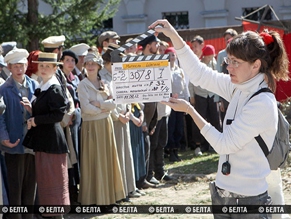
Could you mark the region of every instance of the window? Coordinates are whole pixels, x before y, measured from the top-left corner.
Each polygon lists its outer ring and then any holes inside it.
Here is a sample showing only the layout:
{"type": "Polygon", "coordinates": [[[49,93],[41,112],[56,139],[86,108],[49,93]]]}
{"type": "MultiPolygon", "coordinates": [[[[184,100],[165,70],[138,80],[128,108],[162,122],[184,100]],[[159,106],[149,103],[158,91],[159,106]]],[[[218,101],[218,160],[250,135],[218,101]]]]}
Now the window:
{"type": "Polygon", "coordinates": [[[166,12],[162,13],[162,15],[163,19],[167,19],[171,24],[171,25],[175,27],[175,29],[189,29],[189,21],[188,12],[184,11],[182,12],[166,12]]]}
{"type": "MultiPolygon", "coordinates": [[[[259,8],[243,8],[242,11],[242,15],[248,17],[244,17],[247,19],[255,21],[260,21],[264,13],[265,9],[266,8],[263,8],[260,10],[248,16],[247,16],[247,15],[257,10],[259,8]]],[[[271,9],[268,8],[268,10],[264,19],[262,20],[272,20],[272,13],[271,9]]]]}

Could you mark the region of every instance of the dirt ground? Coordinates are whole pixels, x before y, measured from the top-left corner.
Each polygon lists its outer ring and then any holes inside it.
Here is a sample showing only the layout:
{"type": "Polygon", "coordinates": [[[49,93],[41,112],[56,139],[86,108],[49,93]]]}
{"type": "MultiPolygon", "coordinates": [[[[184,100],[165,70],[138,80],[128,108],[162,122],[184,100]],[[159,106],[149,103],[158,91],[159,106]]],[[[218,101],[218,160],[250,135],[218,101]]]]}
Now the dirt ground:
{"type": "MultiPolygon", "coordinates": [[[[147,194],[139,198],[132,198],[130,203],[122,203],[121,206],[132,205],[206,205],[211,204],[210,194],[209,192],[208,183],[216,178],[214,173],[209,175],[195,174],[185,174],[181,175],[177,174],[171,174],[176,180],[175,182],[167,183],[162,182],[158,188],[153,188],[142,190],[147,194]]],[[[125,218],[123,219],[132,218],[146,218],[144,219],[155,218],[163,219],[170,218],[193,218],[210,219],[214,217],[210,214],[114,214],[112,213],[110,214],[99,215],[95,214],[79,214],[81,215],[70,214],[66,215],[65,218],[72,219],[78,219],[82,218],[86,219],[93,218],[110,219],[125,218]]],[[[291,205],[291,167],[282,170],[282,177],[285,199],[285,204],[291,205]]]]}

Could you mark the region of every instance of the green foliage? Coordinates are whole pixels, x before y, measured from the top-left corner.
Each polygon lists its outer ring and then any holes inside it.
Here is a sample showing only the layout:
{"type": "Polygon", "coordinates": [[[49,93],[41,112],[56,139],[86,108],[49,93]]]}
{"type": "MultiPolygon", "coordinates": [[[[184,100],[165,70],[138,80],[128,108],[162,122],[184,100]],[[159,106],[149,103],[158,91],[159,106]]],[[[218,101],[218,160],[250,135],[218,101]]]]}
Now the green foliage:
{"type": "Polygon", "coordinates": [[[0,11],[0,15],[1,19],[0,20],[0,41],[3,41],[5,38],[7,42],[8,41],[13,39],[12,36],[15,36],[17,39],[16,33],[17,35],[17,29],[22,26],[23,19],[20,18],[22,18],[22,14],[17,8],[17,1],[11,0],[0,0],[0,6],[1,4],[0,11]]]}
{"type": "MultiPolygon", "coordinates": [[[[33,11],[30,13],[36,13],[35,20],[29,21],[26,6],[32,0],[0,0],[1,9],[0,10],[0,41],[17,41],[19,45],[30,50],[37,48],[31,48],[31,41],[41,42],[45,37],[56,35],[66,35],[66,40],[65,45],[67,48],[78,42],[85,42],[89,44],[95,44],[96,40],[91,32],[93,28],[101,28],[103,21],[113,17],[121,0],[64,0],[60,1],[50,0],[43,0],[43,2],[47,4],[45,8],[51,8],[52,13],[48,15],[41,14],[39,11],[33,11]]],[[[38,0],[35,0],[35,4],[39,4],[38,0]]]]}

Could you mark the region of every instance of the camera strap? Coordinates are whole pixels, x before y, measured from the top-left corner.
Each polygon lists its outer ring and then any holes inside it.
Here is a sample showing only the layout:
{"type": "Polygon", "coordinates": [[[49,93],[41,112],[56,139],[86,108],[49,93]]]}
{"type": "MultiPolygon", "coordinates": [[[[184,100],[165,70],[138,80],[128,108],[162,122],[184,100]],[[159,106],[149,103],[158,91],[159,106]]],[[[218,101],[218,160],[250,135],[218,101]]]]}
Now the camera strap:
{"type": "MultiPolygon", "coordinates": [[[[239,101],[239,97],[238,100],[238,102],[237,102],[233,117],[233,119],[227,119],[226,121],[226,125],[231,125],[234,120],[237,110],[239,101]]],[[[226,157],[226,162],[230,161],[229,160],[229,154],[227,154],[226,157]]]]}

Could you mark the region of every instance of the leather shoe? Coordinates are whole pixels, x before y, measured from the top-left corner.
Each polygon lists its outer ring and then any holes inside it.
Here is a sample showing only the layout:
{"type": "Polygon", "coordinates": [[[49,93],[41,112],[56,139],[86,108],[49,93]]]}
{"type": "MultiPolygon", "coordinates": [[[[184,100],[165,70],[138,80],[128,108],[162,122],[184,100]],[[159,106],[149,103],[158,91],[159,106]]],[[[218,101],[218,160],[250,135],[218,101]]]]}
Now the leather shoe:
{"type": "Polygon", "coordinates": [[[166,174],[166,176],[165,174],[162,178],[162,180],[169,181],[173,180],[173,178],[166,174]]]}
{"type": "Polygon", "coordinates": [[[155,188],[158,187],[154,184],[150,183],[146,180],[145,179],[143,186],[142,187],[143,189],[150,188],[155,188]]]}
{"type": "Polygon", "coordinates": [[[129,197],[132,198],[137,198],[141,196],[141,194],[136,191],[133,191],[129,193],[129,197]]]}
{"type": "Polygon", "coordinates": [[[150,183],[155,184],[156,184],[156,185],[160,183],[155,177],[152,177],[149,181],[150,183]]]}
{"type": "Polygon", "coordinates": [[[138,189],[135,191],[141,195],[141,196],[145,196],[146,194],[146,193],[138,189]]]}

